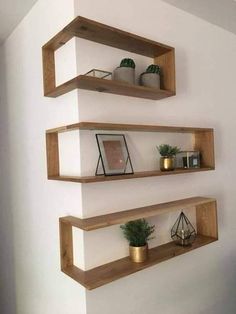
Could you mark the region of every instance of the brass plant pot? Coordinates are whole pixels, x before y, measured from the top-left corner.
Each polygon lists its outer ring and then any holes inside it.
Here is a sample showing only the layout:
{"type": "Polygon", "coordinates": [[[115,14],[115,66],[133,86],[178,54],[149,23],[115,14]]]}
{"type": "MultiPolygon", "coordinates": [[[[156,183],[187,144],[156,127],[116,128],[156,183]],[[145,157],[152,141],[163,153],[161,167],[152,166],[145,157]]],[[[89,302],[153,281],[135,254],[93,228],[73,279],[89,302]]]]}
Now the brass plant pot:
{"type": "Polygon", "coordinates": [[[174,156],[172,157],[161,157],[160,160],[160,170],[163,171],[171,171],[175,169],[175,158],[174,156]]]}
{"type": "Polygon", "coordinates": [[[146,261],[148,256],[148,244],[147,244],[144,246],[139,247],[129,246],[130,259],[134,262],[137,263],[140,263],[146,261]]]}

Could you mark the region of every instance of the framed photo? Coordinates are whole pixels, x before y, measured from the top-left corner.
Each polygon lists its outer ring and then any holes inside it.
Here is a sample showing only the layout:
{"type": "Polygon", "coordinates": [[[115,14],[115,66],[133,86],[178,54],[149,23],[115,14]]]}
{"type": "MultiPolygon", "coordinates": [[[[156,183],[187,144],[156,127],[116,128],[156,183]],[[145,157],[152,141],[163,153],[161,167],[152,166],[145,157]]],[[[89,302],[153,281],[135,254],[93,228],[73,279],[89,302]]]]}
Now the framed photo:
{"type": "Polygon", "coordinates": [[[111,175],[134,174],[133,169],[125,137],[123,134],[96,134],[96,138],[98,146],[99,152],[99,158],[96,171],[96,175],[107,175],[105,176],[111,175]]]}

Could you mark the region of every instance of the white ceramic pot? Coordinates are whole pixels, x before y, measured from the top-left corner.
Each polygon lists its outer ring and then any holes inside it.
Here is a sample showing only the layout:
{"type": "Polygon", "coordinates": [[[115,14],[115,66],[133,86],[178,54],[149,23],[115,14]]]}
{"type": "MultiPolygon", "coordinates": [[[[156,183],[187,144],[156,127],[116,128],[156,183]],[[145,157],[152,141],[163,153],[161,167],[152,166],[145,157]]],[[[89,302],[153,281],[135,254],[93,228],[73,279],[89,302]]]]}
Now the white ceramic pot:
{"type": "Polygon", "coordinates": [[[131,84],[135,84],[135,69],[128,67],[117,67],[113,72],[113,79],[119,81],[126,82],[131,84]]]}
{"type": "Polygon", "coordinates": [[[140,84],[143,86],[154,88],[160,89],[160,75],[156,73],[147,73],[145,72],[140,75],[140,84]]]}

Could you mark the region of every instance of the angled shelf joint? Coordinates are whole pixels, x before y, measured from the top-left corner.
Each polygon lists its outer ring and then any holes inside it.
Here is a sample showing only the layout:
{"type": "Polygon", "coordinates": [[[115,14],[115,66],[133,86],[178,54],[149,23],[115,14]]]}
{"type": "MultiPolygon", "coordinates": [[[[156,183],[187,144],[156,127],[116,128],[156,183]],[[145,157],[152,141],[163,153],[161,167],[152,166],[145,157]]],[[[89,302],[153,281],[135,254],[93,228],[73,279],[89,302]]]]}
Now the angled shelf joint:
{"type": "Polygon", "coordinates": [[[61,271],[66,274],[89,290],[94,289],[131,274],[160,263],[164,261],[191,251],[205,245],[209,244],[218,240],[217,205],[215,199],[203,197],[194,197],[185,199],[128,210],[100,216],[85,219],[81,219],[70,216],[60,218],[59,222],[60,226],[61,271]],[[197,237],[192,246],[186,247],[176,246],[173,241],[156,247],[149,250],[149,256],[146,262],[138,264],[131,262],[128,257],[123,258],[94,268],[90,270],[84,271],[74,265],[73,256],[73,239],[72,226],[83,230],[88,231],[123,223],[140,218],[144,218],[156,216],[170,212],[182,210],[186,210],[195,206],[196,212],[197,237]]]}
{"type": "Polygon", "coordinates": [[[122,180],[160,176],[191,173],[213,170],[215,169],[214,148],[214,130],[210,128],[179,127],[169,126],[147,125],[119,124],[89,122],[82,122],[74,124],[48,130],[46,132],[47,159],[48,179],[53,180],[67,181],[81,183],[85,183],[106,182],[116,180],[122,180]],[[132,174],[112,176],[65,176],[60,175],[59,158],[58,135],[60,133],[75,130],[100,130],[119,131],[152,132],[175,133],[191,133],[193,137],[193,144],[194,150],[197,150],[201,152],[201,168],[183,169],[177,169],[173,171],[164,172],[160,170],[136,172],[132,174]]]}
{"type": "Polygon", "coordinates": [[[95,91],[142,98],[156,100],[172,96],[176,94],[175,79],[175,52],[174,48],[115,28],[97,22],[80,16],[74,19],[74,20],[42,47],[43,67],[44,91],[44,95],[48,97],[57,97],[73,90],[77,88],[95,91]],[[161,90],[152,88],[124,83],[118,81],[102,79],[94,77],[89,77],[85,75],[80,75],[56,87],[55,55],[55,51],[72,39],[74,36],[109,46],[145,56],[153,58],[153,63],[160,65],[162,70],[161,79],[161,90]]]}

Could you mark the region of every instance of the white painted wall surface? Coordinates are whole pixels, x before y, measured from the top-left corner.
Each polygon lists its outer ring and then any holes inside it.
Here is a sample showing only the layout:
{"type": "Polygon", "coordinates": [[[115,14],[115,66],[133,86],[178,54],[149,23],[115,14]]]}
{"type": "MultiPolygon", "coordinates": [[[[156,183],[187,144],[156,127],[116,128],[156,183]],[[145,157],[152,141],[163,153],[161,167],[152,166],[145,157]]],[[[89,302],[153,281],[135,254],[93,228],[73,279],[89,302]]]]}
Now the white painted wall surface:
{"type": "MultiPolygon", "coordinates": [[[[73,92],[57,99],[43,98],[42,62],[41,47],[46,42],[74,18],[74,0],[39,0],[30,12],[4,44],[2,48],[1,61],[3,65],[1,69],[0,145],[0,209],[0,264],[0,314],[84,314],[86,309],[85,298],[85,290],[60,271],[59,242],[59,232],[58,217],[71,214],[79,217],[81,210],[81,185],[67,184],[47,180],[46,163],[45,130],[60,125],[72,123],[78,121],[77,92],[73,92]]],[[[75,48],[75,40],[57,54],[57,59],[59,70],[66,64],[67,70],[64,74],[58,75],[58,79],[66,79],[70,76],[74,76],[76,67],[75,48]]],[[[83,237],[81,233],[77,239],[77,243],[80,248],[80,261],[83,267],[83,237]]]]}
{"type": "Polygon", "coordinates": [[[7,159],[9,155],[9,135],[7,129],[7,122],[2,118],[7,116],[7,109],[5,105],[5,85],[3,73],[5,73],[4,68],[3,55],[3,48],[4,47],[0,46],[0,86],[1,90],[0,95],[0,121],[1,119],[0,128],[1,139],[0,160],[1,160],[0,173],[1,180],[0,181],[0,189],[1,193],[0,202],[0,222],[1,226],[0,231],[0,239],[1,237],[0,246],[0,261],[1,265],[5,265],[1,268],[0,285],[1,296],[0,299],[0,308],[3,313],[8,311],[10,313],[15,313],[15,304],[14,281],[13,247],[12,220],[12,213],[9,209],[10,196],[9,189],[9,167],[5,168],[6,164],[2,161],[7,159]]]}
{"type": "MultiPolygon", "coordinates": [[[[196,174],[151,178],[86,185],[82,186],[83,213],[85,217],[198,195],[212,196],[218,199],[220,241],[112,283],[87,293],[87,314],[132,314],[137,313],[154,314],[210,314],[235,313],[236,304],[235,297],[236,279],[235,222],[236,216],[234,208],[236,200],[234,178],[236,173],[235,166],[236,151],[235,136],[235,103],[236,37],[230,33],[192,16],[161,1],[154,0],[140,1],[113,1],[103,0],[99,1],[81,0],[78,9],[78,14],[133,33],[174,46],[176,50],[177,96],[159,101],[155,101],[84,91],[80,91],[78,96],[80,121],[101,121],[112,122],[215,127],[215,143],[216,171],[196,174]]],[[[85,233],[85,268],[87,269],[124,256],[128,253],[128,245],[123,238],[118,226],[85,233]]],[[[133,57],[139,65],[137,72],[141,72],[149,62],[149,59],[82,40],[77,40],[78,73],[85,73],[93,67],[111,70],[117,65],[123,57],[133,57]]],[[[190,141],[174,136],[171,140],[165,135],[134,134],[126,132],[131,155],[136,170],[158,167],[155,144],[168,141],[182,145],[190,145],[190,141]]],[[[93,174],[97,158],[97,150],[93,133],[81,132],[81,171],[85,174],[93,174]]],[[[168,235],[163,229],[163,224],[168,232],[175,220],[173,216],[167,216],[151,220],[157,227],[156,238],[151,245],[168,240],[168,235]]]]}
{"type": "MultiPolygon", "coordinates": [[[[235,226],[236,216],[234,206],[236,200],[234,180],[235,174],[236,145],[234,140],[236,95],[234,85],[236,42],[235,36],[158,0],[136,1],[80,0],[75,3],[78,14],[176,47],[177,96],[165,100],[155,101],[85,91],[73,92],[55,99],[42,97],[42,79],[41,46],[74,17],[74,4],[72,0],[49,1],[40,0],[2,47],[1,79],[5,78],[1,84],[0,130],[1,138],[0,163],[0,213],[1,261],[1,313],[6,314],[151,314],[234,314],[236,305],[235,296],[236,279],[235,226]],[[186,197],[201,195],[216,197],[218,201],[220,241],[127,277],[92,291],[86,291],[78,284],[60,272],[59,255],[58,218],[67,214],[87,217],[186,197]],[[94,121],[215,127],[216,171],[203,173],[85,185],[73,183],[46,181],[45,129],[76,122],[81,121],[94,121]]],[[[94,67],[111,70],[127,55],[135,58],[138,73],[149,64],[150,59],[133,55],[83,40],[76,40],[57,52],[57,81],[60,82],[74,76],[75,72],[84,73],[94,67]]],[[[76,264],[87,269],[127,255],[127,245],[117,225],[109,228],[85,233],[75,231],[75,246],[76,264]]],[[[61,135],[61,172],[73,174],[93,174],[98,156],[93,131],[61,135]]],[[[192,144],[189,137],[163,135],[126,133],[135,170],[159,167],[154,145],[166,141],[188,147],[192,144]]],[[[149,220],[157,224],[156,238],[151,245],[167,241],[169,236],[168,231],[174,222],[176,214],[149,220]]]]}

